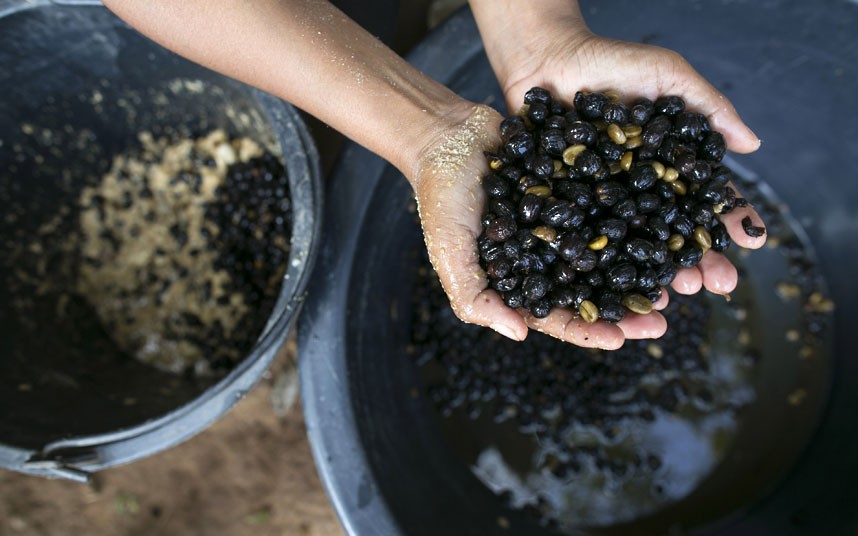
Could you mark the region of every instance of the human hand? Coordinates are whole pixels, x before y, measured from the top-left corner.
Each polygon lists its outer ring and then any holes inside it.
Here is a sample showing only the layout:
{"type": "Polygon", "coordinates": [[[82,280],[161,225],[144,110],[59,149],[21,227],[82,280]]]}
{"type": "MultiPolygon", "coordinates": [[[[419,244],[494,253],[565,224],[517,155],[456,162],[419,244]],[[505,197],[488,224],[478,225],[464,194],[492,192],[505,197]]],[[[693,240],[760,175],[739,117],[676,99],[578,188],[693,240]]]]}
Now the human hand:
{"type": "MultiPolygon", "coordinates": [[[[626,338],[649,338],[661,336],[666,328],[665,319],[657,313],[641,316],[630,312],[616,325],[601,321],[589,324],[567,309],[556,309],[545,319],[538,319],[523,311],[517,311],[507,307],[499,294],[489,287],[487,276],[480,266],[477,239],[482,230],[481,219],[486,197],[480,181],[489,171],[484,151],[495,151],[500,142],[498,129],[501,118],[497,112],[485,106],[476,106],[462,112],[462,118],[437,135],[424,151],[415,176],[410,179],[415,188],[426,243],[432,263],[458,317],[467,322],[489,327],[510,338],[524,340],[528,326],[579,346],[612,349],[620,347],[626,338]]],[[[656,310],[666,306],[668,297],[665,293],[655,305],[656,310]]]]}
{"type": "MultiPolygon", "coordinates": [[[[723,134],[730,150],[742,153],[752,152],[759,147],[760,141],[741,120],[730,102],[700,75],[677,53],[663,48],[602,38],[591,33],[586,27],[574,2],[555,0],[555,6],[540,6],[539,10],[519,8],[519,17],[511,18],[496,9],[489,11],[484,3],[473,3],[490,60],[498,77],[510,110],[516,110],[522,105],[524,93],[534,86],[546,87],[557,99],[570,102],[576,91],[617,91],[625,101],[641,97],[654,99],[662,95],[678,95],[684,98],[690,109],[706,115],[713,128],[723,134]]],[[[709,250],[697,267],[680,270],[671,286],[679,293],[692,294],[704,289],[727,295],[736,287],[738,276],[735,268],[723,255],[709,250]]],[[[750,237],[742,229],[741,220],[748,215],[756,226],[763,223],[751,206],[738,208],[720,217],[736,245],[754,249],[764,245],[765,237],[750,237]]],[[[548,318],[541,322],[550,326],[556,320],[548,318]]]]}

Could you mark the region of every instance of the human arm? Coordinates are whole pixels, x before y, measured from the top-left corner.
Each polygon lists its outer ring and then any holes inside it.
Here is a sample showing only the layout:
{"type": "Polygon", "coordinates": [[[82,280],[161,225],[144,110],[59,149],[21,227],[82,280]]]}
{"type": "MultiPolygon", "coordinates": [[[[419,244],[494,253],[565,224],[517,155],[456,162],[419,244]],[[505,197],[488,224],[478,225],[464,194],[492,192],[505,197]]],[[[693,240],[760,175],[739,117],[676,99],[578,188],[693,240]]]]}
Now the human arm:
{"type": "MultiPolygon", "coordinates": [[[[499,115],[488,107],[472,104],[420,73],[327,2],[261,0],[253,3],[222,0],[156,0],[149,2],[107,0],[106,5],[144,34],[180,54],[220,72],[260,88],[293,103],[394,164],[402,171],[416,192],[427,247],[434,266],[458,316],[465,321],[489,327],[518,341],[526,337],[528,321],[504,304],[499,295],[489,288],[486,276],[479,266],[476,239],[481,231],[480,216],[485,199],[479,180],[488,172],[484,151],[497,148],[499,115]]],[[[662,333],[629,322],[625,334],[606,324],[569,334],[563,329],[547,329],[548,333],[585,346],[618,347],[626,337],[648,337],[662,333]]]]}

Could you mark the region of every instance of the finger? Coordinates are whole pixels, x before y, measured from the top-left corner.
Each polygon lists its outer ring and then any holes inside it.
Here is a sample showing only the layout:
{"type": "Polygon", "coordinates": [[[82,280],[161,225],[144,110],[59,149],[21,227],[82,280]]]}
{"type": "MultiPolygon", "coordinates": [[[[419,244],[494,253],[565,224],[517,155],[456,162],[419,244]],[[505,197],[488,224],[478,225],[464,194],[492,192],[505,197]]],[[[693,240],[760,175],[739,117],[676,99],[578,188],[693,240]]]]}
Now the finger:
{"type": "Polygon", "coordinates": [[[521,314],[531,328],[559,339],[582,347],[612,350],[620,348],[624,341],[623,331],[615,325],[602,321],[589,324],[573,312],[566,309],[555,309],[547,317],[539,319],[522,309],[521,314]]]}
{"type": "MultiPolygon", "coordinates": [[[[741,222],[746,217],[750,217],[753,225],[756,226],[765,227],[764,223],[752,206],[748,206],[735,208],[731,212],[718,216],[719,220],[723,223],[734,242],[741,247],[752,249],[760,249],[765,243],[767,234],[757,237],[751,237],[745,232],[741,222]]],[[[740,195],[734,184],[730,183],[727,185],[737,191],[737,196],[740,195]]]]}
{"type": "Polygon", "coordinates": [[[631,312],[627,312],[624,318],[616,324],[620,328],[627,339],[652,339],[662,337],[667,329],[667,322],[663,315],[657,312],[642,315],[631,312]]]}
{"type": "Polygon", "coordinates": [[[680,269],[671,285],[672,288],[677,292],[681,294],[690,295],[699,292],[702,287],[702,275],[698,269],[695,266],[694,268],[680,269]]]}
{"type": "Polygon", "coordinates": [[[731,102],[704,78],[689,64],[683,60],[684,66],[678,76],[685,81],[681,86],[681,95],[686,101],[690,109],[706,115],[713,129],[723,134],[728,148],[732,151],[740,153],[749,153],[757,150],[761,142],[757,136],[741,119],[731,102]]]}
{"type": "Polygon", "coordinates": [[[669,303],[669,296],[668,292],[666,288],[661,288],[662,293],[658,300],[652,304],[655,311],[659,311],[665,309],[669,303]]]}
{"type": "Polygon", "coordinates": [[[711,292],[724,295],[728,294],[734,290],[738,281],[738,273],[736,269],[726,257],[716,252],[710,250],[703,257],[698,265],[698,269],[702,276],[703,286],[711,292]]]}

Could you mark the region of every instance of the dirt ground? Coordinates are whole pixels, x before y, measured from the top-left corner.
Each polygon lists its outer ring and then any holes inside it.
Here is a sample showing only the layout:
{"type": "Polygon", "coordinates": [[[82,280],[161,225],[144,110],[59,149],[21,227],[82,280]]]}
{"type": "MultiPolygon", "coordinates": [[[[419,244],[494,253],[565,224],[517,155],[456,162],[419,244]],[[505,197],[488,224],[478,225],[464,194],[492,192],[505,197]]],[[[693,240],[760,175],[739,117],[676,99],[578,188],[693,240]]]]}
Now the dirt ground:
{"type": "Polygon", "coordinates": [[[263,535],[340,536],[343,532],[322,487],[314,466],[301,412],[296,399],[295,342],[290,340],[270,372],[249,395],[212,427],[183,444],[149,458],[96,474],[90,485],[42,479],[0,470],[0,536],[95,535],[263,535]]]}

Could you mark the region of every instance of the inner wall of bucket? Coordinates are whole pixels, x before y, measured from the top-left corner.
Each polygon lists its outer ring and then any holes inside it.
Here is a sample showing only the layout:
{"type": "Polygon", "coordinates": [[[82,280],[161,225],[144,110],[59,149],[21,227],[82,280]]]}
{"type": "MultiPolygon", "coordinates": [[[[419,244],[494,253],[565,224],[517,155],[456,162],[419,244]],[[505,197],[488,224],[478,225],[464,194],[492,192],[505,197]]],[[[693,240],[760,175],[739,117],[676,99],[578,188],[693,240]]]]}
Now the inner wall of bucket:
{"type": "MultiPolygon", "coordinates": [[[[422,240],[409,187],[394,170],[388,168],[368,208],[359,240],[349,295],[348,361],[356,419],[361,425],[362,442],[384,496],[397,516],[414,528],[408,534],[438,534],[436,511],[457,511],[456,521],[480,530],[494,526],[497,516],[512,517],[516,526],[526,526],[529,534],[545,530],[517,511],[509,510],[470,470],[476,459],[462,452],[479,451],[496,440],[513,441],[498,429],[493,432],[469,422],[451,428],[422,395],[427,385],[408,350],[413,309],[412,296],[422,258],[422,240]]],[[[789,358],[796,350],[782,339],[788,326],[798,325],[796,312],[779,305],[774,286],[787,268],[776,260],[780,252],[765,249],[756,258],[735,259],[751,274],[736,295],[749,301],[747,326],[754,334],[753,346],[760,352],[752,377],[753,401],[737,415],[738,427],[730,449],[689,496],[639,520],[602,529],[607,534],[657,533],[682,518],[684,526],[707,525],[761,498],[785,475],[813,433],[826,392],[828,373],[826,358],[811,363],[789,358]],[[797,385],[805,385],[803,407],[778,410],[797,385]]],[[[716,329],[707,335],[718,352],[725,333],[716,329]]],[[[830,352],[827,343],[820,351],[830,352]]]]}
{"type": "MultiPolygon", "coordinates": [[[[28,9],[0,18],[0,88],[0,183],[15,185],[16,194],[28,208],[25,217],[14,223],[34,231],[51,219],[63,205],[74,205],[79,191],[110,169],[112,156],[136,145],[141,131],[157,136],[199,136],[221,127],[233,136],[249,136],[275,155],[280,153],[273,127],[265,120],[264,110],[247,87],[173,55],[131,29],[103,8],[52,7],[28,9]]],[[[19,337],[19,319],[10,308],[5,286],[0,289],[0,442],[31,449],[60,438],[114,431],[160,416],[195,398],[216,380],[167,374],[130,358],[117,360],[114,349],[84,354],[72,350],[71,334],[63,331],[50,310],[40,311],[35,321],[51,352],[25,352],[25,359],[11,359],[13,348],[45,347],[19,337]]]]}

